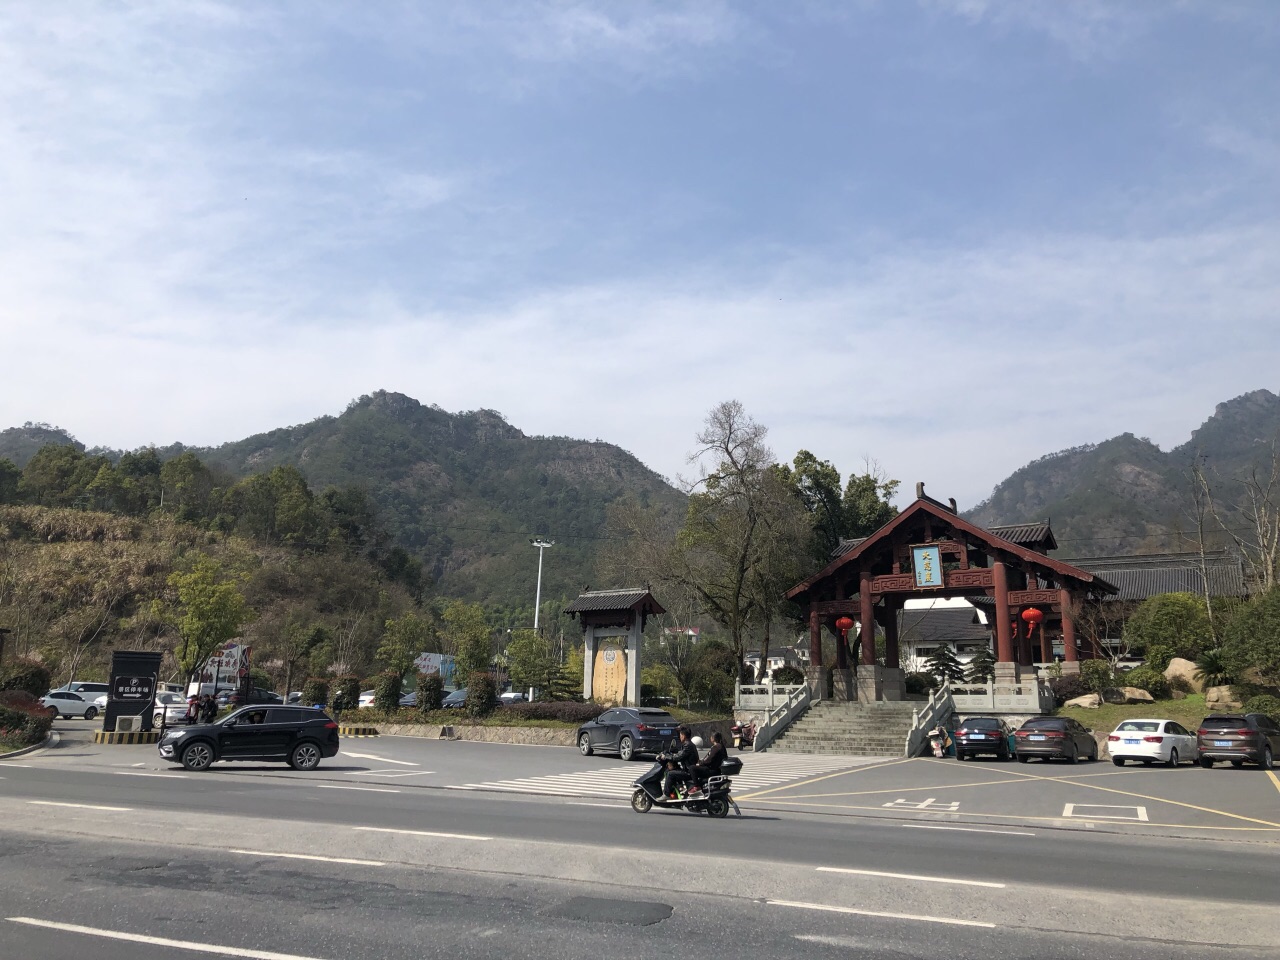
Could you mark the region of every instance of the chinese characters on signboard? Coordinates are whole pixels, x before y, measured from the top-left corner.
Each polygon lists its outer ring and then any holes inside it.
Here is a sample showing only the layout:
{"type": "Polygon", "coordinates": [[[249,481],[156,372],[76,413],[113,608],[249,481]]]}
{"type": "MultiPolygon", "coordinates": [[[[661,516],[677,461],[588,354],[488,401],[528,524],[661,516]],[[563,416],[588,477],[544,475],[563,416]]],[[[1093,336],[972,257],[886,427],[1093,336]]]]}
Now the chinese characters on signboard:
{"type": "Polygon", "coordinates": [[[111,698],[116,701],[135,702],[142,701],[149,702],[153,699],[155,682],[155,678],[150,676],[134,677],[122,675],[114,678],[111,698]]]}
{"type": "Polygon", "coordinates": [[[940,548],[936,546],[914,546],[912,550],[915,585],[919,587],[942,587],[944,583],[943,571],[940,552],[940,548]]]}

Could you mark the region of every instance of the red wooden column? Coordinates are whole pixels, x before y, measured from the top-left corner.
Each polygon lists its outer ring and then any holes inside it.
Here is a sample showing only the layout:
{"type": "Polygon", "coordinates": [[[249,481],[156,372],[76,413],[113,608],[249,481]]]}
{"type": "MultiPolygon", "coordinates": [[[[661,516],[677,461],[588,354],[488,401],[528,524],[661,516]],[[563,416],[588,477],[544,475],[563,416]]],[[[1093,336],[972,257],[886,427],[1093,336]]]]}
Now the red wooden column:
{"type": "Polygon", "coordinates": [[[1065,588],[1059,590],[1059,600],[1062,610],[1062,628],[1064,652],[1064,661],[1073,663],[1079,661],[1079,655],[1075,633],[1075,625],[1070,613],[1070,607],[1072,600],[1071,593],[1065,588]]]}
{"type": "Polygon", "coordinates": [[[860,583],[861,663],[865,665],[875,665],[875,623],[874,610],[871,597],[871,580],[869,571],[865,570],[861,574],[860,583]]]}
{"type": "Polygon", "coordinates": [[[1045,629],[1046,623],[1043,619],[1037,628],[1040,635],[1040,645],[1042,662],[1049,664],[1053,663],[1052,639],[1045,629]]]}
{"type": "Polygon", "coordinates": [[[900,668],[900,658],[898,628],[898,605],[892,601],[886,601],[885,615],[883,619],[886,641],[886,668],[900,668]]]}
{"type": "Polygon", "coordinates": [[[1003,562],[995,561],[992,566],[995,606],[997,653],[997,661],[1007,663],[1015,662],[1015,654],[1010,619],[1007,570],[1003,562]]]}
{"type": "Polygon", "coordinates": [[[810,667],[822,667],[821,624],[816,601],[812,601],[809,616],[810,650],[810,667]]]}

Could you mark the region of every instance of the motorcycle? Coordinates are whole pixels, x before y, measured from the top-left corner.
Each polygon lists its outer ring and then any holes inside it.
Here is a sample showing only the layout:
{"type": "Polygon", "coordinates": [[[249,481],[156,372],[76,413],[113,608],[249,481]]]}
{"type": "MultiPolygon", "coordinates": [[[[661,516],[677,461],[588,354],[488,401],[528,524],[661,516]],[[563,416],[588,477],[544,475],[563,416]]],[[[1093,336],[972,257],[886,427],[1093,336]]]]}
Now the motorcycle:
{"type": "Polygon", "coordinates": [[[738,758],[726,758],[721,767],[721,772],[708,778],[704,781],[696,780],[687,782],[700,788],[690,796],[685,783],[680,785],[680,795],[674,799],[665,795],[662,788],[667,764],[671,758],[668,754],[657,754],[656,761],[649,771],[633,782],[635,790],[630,801],[634,812],[645,813],[655,806],[670,808],[680,808],[695,814],[705,812],[715,818],[726,818],[731,807],[738,809],[731,796],[731,777],[742,770],[742,761],[738,758]]]}
{"type": "Polygon", "coordinates": [[[734,747],[738,749],[745,747],[749,747],[753,745],[756,732],[756,724],[753,720],[747,723],[742,723],[735,721],[730,728],[734,747]]]}

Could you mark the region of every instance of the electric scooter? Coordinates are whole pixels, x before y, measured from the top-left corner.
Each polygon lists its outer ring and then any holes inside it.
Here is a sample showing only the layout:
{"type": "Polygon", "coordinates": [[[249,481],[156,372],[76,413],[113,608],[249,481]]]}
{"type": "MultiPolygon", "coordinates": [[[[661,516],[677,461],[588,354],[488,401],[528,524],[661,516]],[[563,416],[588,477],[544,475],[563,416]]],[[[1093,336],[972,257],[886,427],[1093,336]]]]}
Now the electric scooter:
{"type": "Polygon", "coordinates": [[[691,781],[680,784],[678,797],[672,798],[665,795],[662,788],[667,763],[671,757],[659,753],[653,766],[632,784],[636,788],[631,799],[632,809],[639,813],[646,813],[655,806],[680,809],[697,814],[705,812],[714,818],[726,818],[731,807],[741,815],[731,796],[731,777],[741,772],[743,762],[737,757],[728,758],[723,762],[720,773],[712,776],[703,782],[691,781]],[[690,787],[698,787],[696,791],[690,792],[690,787]]]}

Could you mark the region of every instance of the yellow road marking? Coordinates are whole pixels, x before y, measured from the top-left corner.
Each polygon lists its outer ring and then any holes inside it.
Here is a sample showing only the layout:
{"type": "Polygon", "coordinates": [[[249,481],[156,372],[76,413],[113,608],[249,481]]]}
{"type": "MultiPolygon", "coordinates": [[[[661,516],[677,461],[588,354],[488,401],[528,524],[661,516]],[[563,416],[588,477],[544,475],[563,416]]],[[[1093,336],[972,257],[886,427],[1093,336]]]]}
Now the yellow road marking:
{"type": "Polygon", "coordinates": [[[1268,776],[1273,783],[1276,787],[1279,792],[1280,790],[1280,780],[1274,772],[1269,770],[1267,772],[1268,776]]]}
{"type": "MultiPolygon", "coordinates": [[[[1006,779],[911,787],[897,787],[863,791],[822,794],[798,794],[802,798],[814,798],[848,796],[863,796],[881,794],[926,791],[939,791],[961,789],[991,785],[1013,785],[1032,782],[1075,782],[1083,777],[1067,779],[1048,777],[1024,775],[1023,779],[1015,780],[1006,779]]],[[[1096,774],[1084,775],[1097,777],[1118,775],[1118,771],[1096,774]]],[[[800,787],[806,784],[792,784],[793,787],[800,787]]]]}
{"type": "Polygon", "coordinates": [[[876,770],[902,763],[908,762],[911,758],[902,758],[886,762],[858,767],[784,785],[736,797],[738,801],[757,798],[782,790],[805,786],[835,777],[848,775],[870,770],[876,770]]]}
{"type": "MultiPolygon", "coordinates": [[[[1123,822],[1112,819],[1093,819],[1082,817],[1065,818],[1060,816],[1037,816],[972,812],[961,814],[951,814],[952,817],[962,817],[1058,823],[1090,823],[1114,826],[1123,822]]],[[[1142,822],[1141,827],[1163,827],[1179,829],[1243,832],[1280,832],[1280,824],[1256,827],[1212,826],[1176,823],[1142,822]]],[[[844,804],[805,803],[782,798],[778,799],[766,799],[758,802],[827,809],[874,811],[883,814],[885,808],[844,804]]],[[[885,816],[885,820],[902,818],[885,816]]],[[[1267,821],[1251,821],[1267,825],[1267,821]]],[[[1246,820],[1251,818],[1239,817],[1246,820]]]]}

